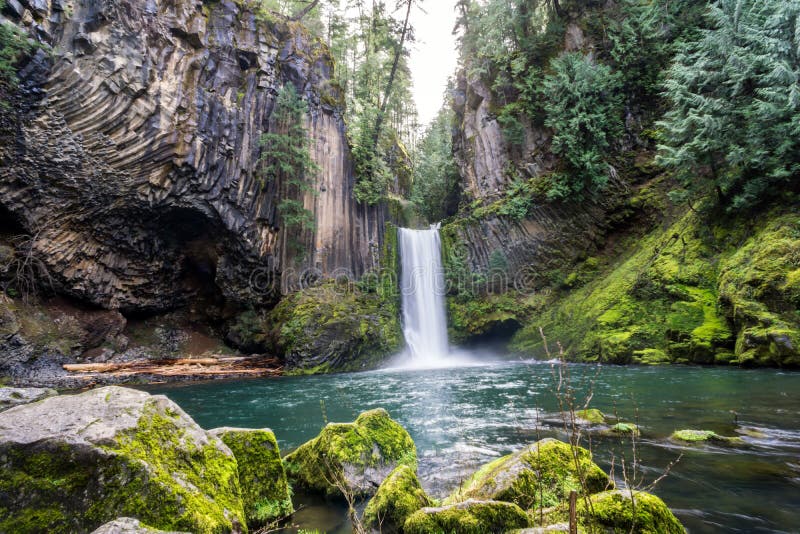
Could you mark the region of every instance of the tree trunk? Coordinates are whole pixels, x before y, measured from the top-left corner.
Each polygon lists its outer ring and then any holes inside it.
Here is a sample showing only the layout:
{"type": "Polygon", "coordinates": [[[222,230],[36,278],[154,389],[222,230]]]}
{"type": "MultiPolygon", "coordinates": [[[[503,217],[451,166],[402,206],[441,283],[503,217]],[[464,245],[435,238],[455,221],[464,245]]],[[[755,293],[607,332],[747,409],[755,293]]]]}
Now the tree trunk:
{"type": "Polygon", "coordinates": [[[293,21],[298,21],[302,19],[319,4],[320,0],[311,0],[308,4],[303,10],[292,18],[293,21]]]}
{"type": "Polygon", "coordinates": [[[377,149],[386,110],[394,81],[399,64],[399,61],[404,49],[404,44],[408,31],[410,15],[413,3],[413,0],[405,0],[407,4],[407,9],[399,43],[396,49],[391,71],[380,107],[378,115],[376,119],[373,142],[373,148],[377,149]]]}

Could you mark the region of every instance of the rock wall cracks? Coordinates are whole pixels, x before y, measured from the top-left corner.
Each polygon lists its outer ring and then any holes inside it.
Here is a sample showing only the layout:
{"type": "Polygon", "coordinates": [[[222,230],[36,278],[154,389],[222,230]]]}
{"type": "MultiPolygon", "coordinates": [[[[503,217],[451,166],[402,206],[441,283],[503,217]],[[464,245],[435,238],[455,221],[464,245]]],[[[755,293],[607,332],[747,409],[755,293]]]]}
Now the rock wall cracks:
{"type": "Polygon", "coordinates": [[[80,0],[75,2],[22,0],[9,2],[4,14],[46,45],[20,73],[20,89],[11,108],[3,110],[0,150],[0,204],[33,239],[33,248],[49,269],[59,291],[97,305],[129,311],[156,311],[179,306],[209,287],[229,300],[247,304],[270,302],[302,282],[301,272],[317,277],[345,272],[356,277],[372,267],[383,238],[384,209],[358,206],[351,196],[354,179],[341,111],[343,102],[339,89],[330,82],[333,65],[326,48],[301,26],[242,3],[230,1],[150,0],[143,2],[80,0]],[[319,168],[312,191],[299,200],[314,214],[315,228],[298,236],[299,246],[289,247],[277,213],[279,183],[258,181],[259,138],[268,128],[277,90],[291,82],[309,105],[307,120],[313,156],[319,168]]]}

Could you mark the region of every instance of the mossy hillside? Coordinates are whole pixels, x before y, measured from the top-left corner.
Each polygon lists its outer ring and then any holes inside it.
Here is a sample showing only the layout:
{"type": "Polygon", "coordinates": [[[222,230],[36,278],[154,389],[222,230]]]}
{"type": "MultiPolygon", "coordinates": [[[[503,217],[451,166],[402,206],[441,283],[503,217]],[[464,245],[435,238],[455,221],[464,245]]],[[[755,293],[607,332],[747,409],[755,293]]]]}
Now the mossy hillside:
{"type": "Polygon", "coordinates": [[[685,534],[685,529],[662,500],[656,496],[645,492],[630,492],[626,490],[614,490],[592,495],[587,503],[585,499],[578,499],[578,519],[579,525],[591,532],[647,534],[685,534]]]}
{"type": "Polygon", "coordinates": [[[353,423],[330,423],[324,427],[319,436],[302,445],[283,459],[289,479],[296,487],[333,496],[341,496],[341,487],[361,496],[370,496],[391,471],[401,464],[416,469],[417,455],[413,440],[405,429],[390,418],[389,414],[382,408],[362,413],[353,423]]]}
{"type": "Polygon", "coordinates": [[[498,534],[529,526],[530,521],[526,513],[517,505],[505,502],[468,500],[460,503],[444,506],[440,508],[424,508],[411,515],[404,524],[404,534],[498,534]]]}
{"type": "Polygon", "coordinates": [[[23,533],[68,533],[86,531],[121,516],[135,517],[156,528],[207,533],[230,532],[236,524],[244,528],[245,522],[239,487],[236,461],[228,451],[215,443],[197,443],[184,439],[185,429],[178,421],[180,415],[164,409],[156,399],[149,399],[136,428],[99,447],[48,438],[32,445],[17,446],[6,442],[0,451],[3,463],[0,475],[0,531],[23,533]]]}
{"type": "Polygon", "coordinates": [[[797,212],[787,213],[776,212],[758,225],[753,234],[736,252],[723,259],[720,270],[720,301],[739,330],[735,350],[735,362],[744,365],[775,365],[800,366],[800,216],[797,212]]]}
{"type": "Polygon", "coordinates": [[[512,345],[515,350],[526,353],[543,351],[539,327],[543,329],[549,340],[558,340],[566,347],[568,358],[613,363],[647,363],[684,362],[713,363],[718,352],[733,349],[733,333],[717,303],[717,274],[715,264],[719,253],[715,247],[713,234],[697,213],[689,212],[665,230],[659,229],[635,241],[631,251],[594,280],[579,288],[562,294],[554,294],[549,306],[545,306],[514,338],[512,345]]]}
{"type": "Polygon", "coordinates": [[[273,432],[268,429],[219,428],[210,431],[210,434],[217,436],[231,449],[237,461],[239,479],[245,511],[250,526],[261,525],[288,516],[294,511],[289,487],[278,444],[273,432]]]}
{"type": "Polygon", "coordinates": [[[424,507],[429,507],[434,504],[422,488],[414,470],[409,465],[400,465],[382,482],[375,495],[368,503],[363,515],[363,524],[365,528],[384,533],[401,532],[406,521],[413,513],[424,507]]]}
{"type": "Polygon", "coordinates": [[[613,481],[592,460],[592,455],[588,450],[552,439],[544,439],[519,452],[502,457],[482,467],[444,502],[449,503],[462,501],[469,498],[498,500],[515,503],[524,509],[545,508],[558,505],[574,491],[584,494],[596,493],[614,487],[613,481]]]}

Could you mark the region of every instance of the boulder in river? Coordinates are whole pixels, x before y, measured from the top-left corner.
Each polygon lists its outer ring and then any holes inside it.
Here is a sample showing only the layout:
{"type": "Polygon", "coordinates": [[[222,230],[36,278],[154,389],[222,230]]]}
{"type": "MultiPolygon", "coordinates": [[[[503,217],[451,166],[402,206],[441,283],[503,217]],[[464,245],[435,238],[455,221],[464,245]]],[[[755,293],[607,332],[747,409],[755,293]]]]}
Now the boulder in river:
{"type": "Polygon", "coordinates": [[[294,511],[289,488],[277,441],[273,432],[269,429],[247,429],[223,427],[209,431],[211,435],[218,437],[230,448],[237,460],[239,478],[246,516],[250,526],[259,525],[286,517],[294,511]]]}
{"type": "Polygon", "coordinates": [[[470,500],[440,507],[429,507],[423,508],[410,516],[405,523],[404,528],[405,534],[427,534],[441,532],[445,532],[449,534],[475,534],[502,533],[529,526],[530,520],[527,514],[517,505],[512,503],[486,500],[470,500]]]}
{"type": "Polygon", "coordinates": [[[416,474],[412,468],[407,465],[399,465],[386,479],[379,487],[376,494],[369,502],[365,510],[362,522],[365,528],[369,531],[384,534],[390,534],[403,531],[403,527],[408,517],[422,508],[432,506],[433,503],[421,486],[416,474]]]}
{"type": "Polygon", "coordinates": [[[745,442],[739,437],[728,437],[720,435],[713,431],[705,430],[684,429],[675,431],[671,436],[671,440],[689,443],[694,443],[709,442],[726,445],[741,445],[745,442]]]}
{"type": "Polygon", "coordinates": [[[578,521],[581,526],[591,532],[622,532],[636,534],[685,534],[685,529],[662,500],[658,497],[649,493],[624,490],[605,491],[591,496],[588,503],[582,499],[578,499],[578,521]]]}
{"type": "Polygon", "coordinates": [[[0,532],[29,533],[86,533],[118,517],[134,517],[154,528],[191,531],[197,534],[238,532],[245,523],[235,457],[221,440],[208,434],[175,404],[164,396],[152,396],[144,392],[118,387],[104,387],[76,395],[63,395],[12,408],[0,415],[0,532]]]}
{"type": "Polygon", "coordinates": [[[563,502],[573,490],[587,494],[595,493],[614,487],[614,483],[602,469],[593,462],[591,451],[549,438],[539,441],[522,450],[495,460],[479,469],[461,488],[448,498],[446,502],[457,502],[469,498],[512,502],[526,509],[551,507],[563,502]]]}
{"type": "Polygon", "coordinates": [[[399,464],[416,467],[417,457],[415,444],[406,430],[391,418],[383,408],[361,413],[354,423],[329,423],[317,437],[302,445],[284,459],[288,477],[296,487],[333,496],[343,494],[343,490],[357,496],[372,496],[384,480],[399,464]]]}

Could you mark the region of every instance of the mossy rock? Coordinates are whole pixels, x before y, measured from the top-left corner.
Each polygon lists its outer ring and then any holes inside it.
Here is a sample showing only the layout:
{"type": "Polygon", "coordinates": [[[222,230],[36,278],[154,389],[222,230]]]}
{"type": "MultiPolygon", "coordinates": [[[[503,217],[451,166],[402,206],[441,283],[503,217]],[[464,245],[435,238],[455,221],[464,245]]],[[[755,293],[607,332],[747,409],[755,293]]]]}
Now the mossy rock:
{"type": "Polygon", "coordinates": [[[90,534],[190,534],[186,532],[166,531],[152,528],[143,524],[138,519],[123,517],[110,522],[103,525],[90,534]]]}
{"type": "Polygon", "coordinates": [[[606,421],[605,415],[601,411],[597,409],[590,408],[588,409],[579,410],[575,412],[575,417],[580,420],[587,422],[591,424],[604,424],[606,421]]]}
{"type": "Polygon", "coordinates": [[[24,388],[0,387],[0,412],[15,406],[35,402],[58,394],[56,390],[48,388],[24,388]]]}
{"type": "Polygon", "coordinates": [[[468,498],[512,502],[525,509],[545,508],[557,505],[569,496],[571,491],[590,494],[613,488],[615,484],[602,469],[593,462],[591,453],[586,449],[548,438],[535,443],[523,450],[500,458],[482,467],[457,491],[445,501],[449,503],[461,501],[468,498]]]}
{"type": "Polygon", "coordinates": [[[648,493],[634,491],[631,499],[631,492],[624,490],[613,490],[590,496],[588,504],[585,499],[579,499],[577,508],[579,525],[591,532],[647,534],[685,534],[685,529],[663,501],[656,496],[648,493]]]}
{"type": "Polygon", "coordinates": [[[62,533],[87,532],[119,517],[134,517],[155,528],[166,530],[183,530],[198,533],[225,533],[237,530],[246,524],[240,493],[236,459],[224,443],[204,431],[174,403],[165,397],[118,387],[105,387],[81,394],[51,397],[32,404],[14,407],[0,414],[0,516],[0,532],[29,533],[62,533]]]}
{"type": "Polygon", "coordinates": [[[730,437],[722,436],[712,431],[702,430],[685,429],[675,431],[671,436],[672,440],[690,443],[710,442],[729,445],[740,445],[744,444],[743,440],[738,437],[730,437]]]}
{"type": "Polygon", "coordinates": [[[332,496],[342,496],[342,487],[357,496],[372,496],[387,476],[399,465],[406,465],[416,470],[417,454],[415,444],[406,430],[391,418],[384,409],[375,409],[361,414],[354,423],[330,423],[324,427],[319,436],[302,445],[284,458],[288,479],[296,486],[312,492],[317,492],[332,496]]]}
{"type": "Polygon", "coordinates": [[[636,436],[640,435],[640,430],[638,425],[632,423],[622,422],[618,422],[610,427],[605,433],[611,435],[619,435],[636,436]]]}
{"type": "Polygon", "coordinates": [[[278,444],[274,434],[270,429],[247,429],[223,427],[209,431],[210,434],[218,437],[231,449],[237,461],[239,478],[245,512],[250,526],[262,525],[289,515],[294,511],[289,487],[278,444]]]}
{"type": "Polygon", "coordinates": [[[374,497],[369,501],[363,515],[363,524],[366,529],[384,534],[391,534],[403,531],[403,526],[408,518],[417,511],[425,507],[429,507],[434,504],[421,486],[414,470],[407,465],[401,465],[394,470],[379,487],[374,497]]]}
{"type": "Polygon", "coordinates": [[[515,504],[506,502],[470,499],[466,501],[437,508],[423,508],[410,516],[404,524],[404,534],[498,534],[529,526],[530,521],[525,511],[515,504]]]}

